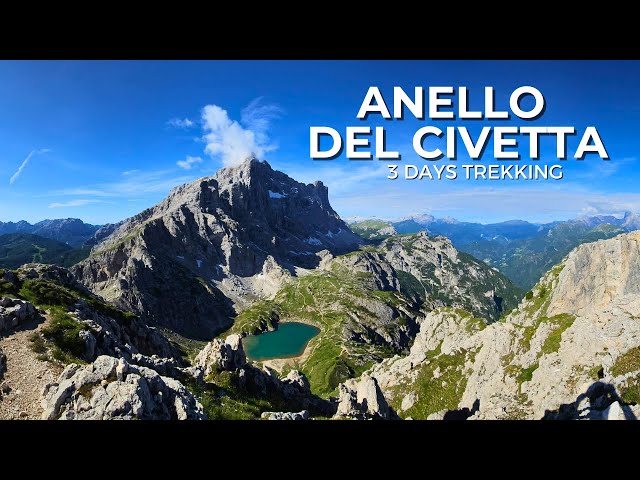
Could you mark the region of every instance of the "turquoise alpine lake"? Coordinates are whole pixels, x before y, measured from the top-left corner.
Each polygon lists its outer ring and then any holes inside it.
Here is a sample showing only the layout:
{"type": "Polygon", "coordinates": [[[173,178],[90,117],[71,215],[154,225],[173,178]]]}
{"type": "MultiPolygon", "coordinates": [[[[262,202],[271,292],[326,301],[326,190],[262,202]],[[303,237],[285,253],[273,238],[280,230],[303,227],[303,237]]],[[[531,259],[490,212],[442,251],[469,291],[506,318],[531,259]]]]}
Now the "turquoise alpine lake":
{"type": "Polygon", "coordinates": [[[320,329],[304,323],[294,322],[286,322],[280,324],[277,330],[243,338],[242,343],[248,359],[256,361],[260,361],[272,359],[296,357],[302,354],[308,342],[321,331],[320,329]]]}

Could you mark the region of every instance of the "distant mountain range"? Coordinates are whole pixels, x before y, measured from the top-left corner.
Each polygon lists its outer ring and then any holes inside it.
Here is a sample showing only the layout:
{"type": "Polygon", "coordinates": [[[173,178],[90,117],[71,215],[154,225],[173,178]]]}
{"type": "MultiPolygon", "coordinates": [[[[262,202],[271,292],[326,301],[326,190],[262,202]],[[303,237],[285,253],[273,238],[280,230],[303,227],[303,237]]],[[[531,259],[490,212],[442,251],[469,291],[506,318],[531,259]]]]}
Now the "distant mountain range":
{"type": "Polygon", "coordinates": [[[10,234],[0,235],[0,268],[6,268],[15,269],[26,263],[34,263],[55,264],[66,267],[70,266],[87,257],[90,251],[89,247],[76,249],[64,243],[58,241],[32,234],[26,233],[12,233],[10,234]]]}
{"type": "Polygon", "coordinates": [[[31,234],[64,243],[74,248],[78,248],[94,237],[100,226],[88,224],[79,219],[68,218],[66,219],[44,220],[35,224],[31,224],[25,221],[11,222],[0,222],[0,235],[18,233],[31,234]]]}
{"type": "MultiPolygon", "coordinates": [[[[441,235],[450,239],[456,248],[477,258],[498,269],[522,289],[529,290],[549,268],[561,260],[567,253],[580,244],[601,239],[608,239],[621,233],[640,229],[640,215],[628,211],[622,218],[610,215],[586,216],[571,220],[538,224],[516,219],[498,223],[486,224],[459,221],[451,217],[436,218],[427,214],[419,214],[391,220],[358,217],[346,218],[351,230],[366,240],[376,243],[397,234],[410,234],[425,231],[432,235],[441,235]]],[[[0,267],[10,267],[37,259],[42,262],[69,266],[71,261],[79,261],[87,256],[90,248],[101,242],[119,228],[123,222],[101,226],[88,224],[79,219],[64,219],[44,220],[33,225],[25,221],[11,222],[0,222],[0,235],[19,234],[27,236],[9,237],[0,239],[0,246],[4,249],[0,255],[0,267]],[[45,242],[49,239],[61,244],[45,242]],[[72,248],[80,251],[71,253],[72,248]],[[29,236],[34,234],[38,239],[29,236]]],[[[307,248],[298,250],[306,254],[307,248]]]]}
{"type": "Polygon", "coordinates": [[[609,215],[582,217],[573,220],[536,224],[521,220],[513,220],[491,224],[484,224],[459,221],[450,217],[438,218],[422,214],[394,220],[368,219],[351,223],[350,228],[364,238],[375,242],[395,234],[410,234],[425,230],[431,235],[442,235],[448,237],[456,248],[484,261],[488,264],[497,268],[521,288],[530,289],[550,267],[557,263],[574,248],[580,244],[601,239],[607,239],[622,233],[640,229],[640,215],[628,212],[621,218],[609,215]]]}

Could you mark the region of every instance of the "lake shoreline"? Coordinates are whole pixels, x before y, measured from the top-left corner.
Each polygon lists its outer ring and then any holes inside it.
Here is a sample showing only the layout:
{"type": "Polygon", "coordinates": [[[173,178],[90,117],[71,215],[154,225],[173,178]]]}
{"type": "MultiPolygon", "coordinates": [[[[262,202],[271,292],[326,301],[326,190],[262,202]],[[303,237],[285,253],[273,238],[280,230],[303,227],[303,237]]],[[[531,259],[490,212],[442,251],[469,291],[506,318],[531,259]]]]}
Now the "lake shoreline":
{"type": "Polygon", "coordinates": [[[243,346],[247,357],[250,361],[259,362],[264,362],[272,360],[280,360],[295,359],[304,356],[308,343],[322,332],[320,328],[307,322],[301,322],[291,321],[289,322],[281,322],[276,330],[263,333],[259,335],[254,335],[243,338],[243,346]]]}
{"type": "Polygon", "coordinates": [[[275,370],[280,374],[287,367],[297,368],[299,364],[305,361],[310,356],[312,349],[311,344],[315,338],[322,334],[322,329],[315,323],[305,319],[301,320],[294,320],[279,321],[278,330],[284,325],[295,323],[308,325],[315,328],[319,331],[309,339],[305,344],[304,350],[298,355],[288,356],[262,360],[251,360],[247,355],[247,359],[252,362],[275,370]]]}

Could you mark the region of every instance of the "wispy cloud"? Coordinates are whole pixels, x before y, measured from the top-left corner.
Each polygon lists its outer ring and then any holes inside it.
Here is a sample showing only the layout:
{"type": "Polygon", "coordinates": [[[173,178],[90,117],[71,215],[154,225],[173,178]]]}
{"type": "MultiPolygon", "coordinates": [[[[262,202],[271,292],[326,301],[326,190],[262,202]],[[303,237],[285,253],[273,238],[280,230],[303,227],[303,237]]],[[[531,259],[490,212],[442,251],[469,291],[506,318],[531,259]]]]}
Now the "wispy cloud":
{"type": "Polygon", "coordinates": [[[189,170],[196,164],[202,163],[203,161],[201,157],[199,157],[187,156],[185,160],[178,161],[177,164],[179,167],[185,170],[189,170]]]}
{"type": "Polygon", "coordinates": [[[616,174],[625,168],[638,161],[636,157],[626,157],[621,159],[613,159],[606,161],[599,161],[590,163],[588,168],[583,168],[581,172],[575,173],[572,175],[577,179],[587,179],[591,180],[596,179],[607,178],[616,174]]]}
{"type": "Polygon", "coordinates": [[[137,169],[134,169],[132,170],[123,171],[122,174],[123,176],[127,176],[135,174],[141,171],[137,169]]]}
{"type": "MultiPolygon", "coordinates": [[[[386,163],[363,162],[359,165],[355,163],[346,165],[334,164],[319,161],[315,162],[310,162],[307,167],[301,167],[302,164],[293,165],[284,169],[292,178],[305,183],[310,183],[316,180],[320,180],[329,187],[331,194],[349,193],[360,189],[366,181],[371,180],[379,179],[383,181],[388,175],[390,171],[386,163]]],[[[279,167],[276,163],[273,167],[277,168],[279,167]]]]}
{"type": "Polygon", "coordinates": [[[282,114],[282,109],[277,105],[264,103],[263,98],[259,97],[252,101],[241,113],[241,118],[240,122],[231,119],[227,111],[217,105],[206,105],[202,112],[203,127],[205,132],[204,139],[206,143],[205,152],[215,158],[220,158],[225,166],[239,165],[247,156],[254,155],[261,158],[266,153],[274,150],[278,147],[271,142],[268,133],[271,122],[282,114]]]}
{"type": "Polygon", "coordinates": [[[184,175],[176,176],[176,169],[171,170],[145,171],[138,171],[130,174],[120,181],[101,183],[71,188],[52,191],[47,194],[47,196],[64,196],[95,197],[102,198],[107,197],[132,198],[139,198],[147,194],[166,193],[174,187],[193,180],[193,176],[184,175]]]}
{"type": "Polygon", "coordinates": [[[258,144],[268,144],[269,140],[267,133],[273,120],[280,118],[283,113],[281,107],[275,104],[264,103],[264,97],[257,97],[248,104],[241,112],[241,123],[254,133],[258,144]]]}
{"type": "Polygon", "coordinates": [[[516,218],[536,222],[543,222],[562,219],[574,218],[578,215],[612,214],[620,215],[626,211],[640,211],[640,194],[631,192],[607,193],[585,189],[569,189],[564,186],[548,186],[537,188],[501,188],[485,187],[452,189],[448,190],[408,189],[406,185],[390,183],[386,188],[381,189],[379,184],[359,191],[337,193],[331,196],[332,205],[343,216],[356,215],[395,218],[415,213],[429,207],[429,212],[438,217],[449,215],[463,220],[487,222],[508,220],[516,218]]]}
{"type": "Polygon", "coordinates": [[[195,122],[187,118],[182,119],[178,118],[172,118],[166,122],[167,125],[174,128],[185,130],[189,129],[195,126],[195,122]]]}
{"type": "Polygon", "coordinates": [[[45,149],[32,150],[24,160],[17,170],[12,176],[9,181],[9,184],[12,185],[19,177],[30,161],[34,156],[39,155],[50,152],[52,149],[44,148],[45,149]]]}
{"type": "Polygon", "coordinates": [[[52,203],[48,205],[48,208],[62,208],[79,207],[91,204],[100,203],[105,203],[101,200],[87,199],[76,199],[67,202],[57,203],[52,203]]]}

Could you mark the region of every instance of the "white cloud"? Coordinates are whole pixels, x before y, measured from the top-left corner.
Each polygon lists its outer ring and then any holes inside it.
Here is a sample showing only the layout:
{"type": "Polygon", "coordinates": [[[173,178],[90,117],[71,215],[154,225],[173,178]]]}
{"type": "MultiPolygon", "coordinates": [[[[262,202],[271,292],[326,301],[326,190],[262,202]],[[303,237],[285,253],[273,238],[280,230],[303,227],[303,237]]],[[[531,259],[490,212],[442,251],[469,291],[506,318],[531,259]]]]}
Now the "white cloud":
{"type": "Polygon", "coordinates": [[[185,160],[178,161],[177,164],[180,168],[187,170],[190,170],[195,164],[202,163],[203,161],[201,157],[199,157],[187,156],[185,160]]]}
{"type": "Polygon", "coordinates": [[[241,123],[229,118],[227,111],[216,105],[206,105],[202,112],[203,127],[205,131],[204,139],[206,143],[205,152],[213,157],[220,158],[224,166],[232,166],[240,163],[253,154],[260,158],[267,152],[274,150],[278,147],[270,142],[268,131],[272,120],[279,117],[282,111],[278,106],[271,104],[264,104],[261,97],[252,101],[241,113],[241,123]]]}
{"type": "Polygon", "coordinates": [[[167,125],[174,128],[186,130],[195,126],[195,122],[187,118],[182,119],[178,118],[173,118],[168,121],[167,120],[167,125]]]}
{"type": "Polygon", "coordinates": [[[11,185],[17,180],[32,158],[36,155],[47,153],[51,151],[50,149],[44,148],[46,149],[32,150],[24,160],[17,170],[9,180],[9,184],[11,185]]]}
{"type": "Polygon", "coordinates": [[[67,202],[61,203],[52,203],[48,205],[48,208],[62,208],[79,207],[91,204],[100,203],[105,203],[99,200],[81,199],[72,200],[67,202]]]}

